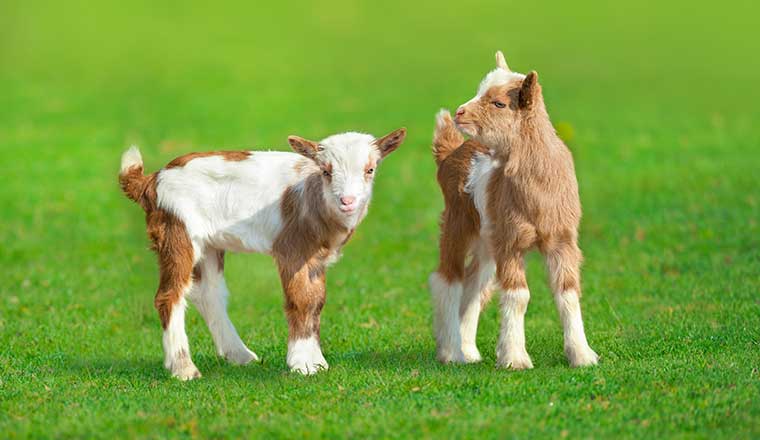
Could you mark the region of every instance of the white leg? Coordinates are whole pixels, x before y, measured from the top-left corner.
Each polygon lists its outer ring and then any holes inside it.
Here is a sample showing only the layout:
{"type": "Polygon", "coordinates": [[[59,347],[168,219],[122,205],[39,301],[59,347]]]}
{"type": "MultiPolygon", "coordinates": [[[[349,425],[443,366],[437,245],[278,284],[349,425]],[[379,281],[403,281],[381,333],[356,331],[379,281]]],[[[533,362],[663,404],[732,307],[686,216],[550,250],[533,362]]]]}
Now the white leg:
{"type": "Polygon", "coordinates": [[[217,354],[223,357],[233,364],[244,365],[254,361],[258,361],[257,355],[246,347],[228,316],[226,300],[229,294],[223,274],[215,252],[211,252],[204,260],[198,263],[200,271],[200,278],[188,296],[195,305],[206,322],[217,349],[217,354]]]}
{"type": "Polygon", "coordinates": [[[564,338],[564,347],[565,353],[571,366],[576,367],[594,365],[598,363],[598,356],[591,348],[588,343],[585,334],[582,318],[578,292],[574,290],[566,290],[555,295],[555,300],[563,326],[564,338]]]}
{"type": "Polygon", "coordinates": [[[298,372],[305,375],[312,375],[321,370],[327,370],[329,367],[321,351],[320,345],[316,336],[311,336],[307,338],[289,341],[288,345],[287,364],[291,371],[298,372]]]}
{"type": "Polygon", "coordinates": [[[171,371],[172,375],[182,380],[189,380],[201,377],[201,374],[192,361],[189,348],[188,339],[185,331],[184,320],[186,306],[186,302],[183,296],[172,308],[168,324],[163,334],[163,344],[165,356],[165,367],[171,371]]]}
{"type": "Polygon", "coordinates": [[[517,370],[533,368],[532,362],[527,352],[525,344],[524,319],[530,297],[528,288],[505,290],[502,295],[500,307],[502,316],[500,334],[496,352],[497,358],[497,367],[510,368],[517,370]]]}
{"type": "Polygon", "coordinates": [[[487,252],[485,245],[482,241],[474,247],[473,259],[468,268],[463,288],[463,294],[460,309],[460,329],[462,344],[462,351],[466,363],[478,362],[482,359],[476,344],[478,322],[482,306],[490,295],[491,285],[495,270],[495,266],[493,260],[487,252]]]}
{"type": "Polygon", "coordinates": [[[437,343],[437,357],[439,361],[444,363],[453,362],[464,362],[460,332],[459,312],[463,288],[461,282],[448,283],[439,273],[435,272],[430,276],[429,280],[435,311],[434,323],[437,343]]]}

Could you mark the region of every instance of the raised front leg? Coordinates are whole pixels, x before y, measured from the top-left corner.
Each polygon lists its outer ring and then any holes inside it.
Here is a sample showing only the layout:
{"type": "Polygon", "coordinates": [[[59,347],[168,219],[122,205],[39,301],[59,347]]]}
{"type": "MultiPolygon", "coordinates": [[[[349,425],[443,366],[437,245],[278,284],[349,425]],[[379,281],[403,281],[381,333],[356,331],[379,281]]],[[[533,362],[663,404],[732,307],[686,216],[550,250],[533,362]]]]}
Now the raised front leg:
{"type": "Polygon", "coordinates": [[[524,318],[530,298],[525,276],[523,254],[514,252],[503,254],[497,258],[497,274],[501,286],[503,290],[500,303],[501,319],[500,334],[496,349],[497,359],[497,366],[517,370],[534,368],[526,349],[524,326],[524,318]]]}
{"type": "Polygon", "coordinates": [[[326,290],[324,267],[321,262],[311,261],[297,268],[290,267],[286,261],[278,261],[285,297],[285,311],[289,328],[287,364],[290,369],[305,375],[315,374],[320,370],[325,370],[329,367],[322,353],[320,346],[320,315],[325,302],[326,290]]]}
{"type": "Polygon", "coordinates": [[[564,335],[564,350],[569,362],[572,367],[588,366],[597,364],[598,357],[588,344],[585,334],[580,305],[580,266],[582,258],[581,253],[576,244],[563,244],[546,252],[547,267],[549,272],[549,277],[555,301],[562,323],[564,335]]]}

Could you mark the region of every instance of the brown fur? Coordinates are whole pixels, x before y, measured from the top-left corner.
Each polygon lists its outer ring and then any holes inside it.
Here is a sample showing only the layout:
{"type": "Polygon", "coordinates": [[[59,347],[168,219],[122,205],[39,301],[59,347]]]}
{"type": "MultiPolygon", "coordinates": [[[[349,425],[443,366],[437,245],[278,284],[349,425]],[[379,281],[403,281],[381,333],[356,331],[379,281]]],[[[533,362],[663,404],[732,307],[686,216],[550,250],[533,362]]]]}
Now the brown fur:
{"type": "Polygon", "coordinates": [[[183,222],[175,216],[157,206],[157,173],[153,173],[147,176],[143,174],[143,166],[139,165],[129,168],[120,174],[119,179],[122,189],[128,197],[139,204],[146,213],[146,230],[154,251],[157,255],[159,267],[159,286],[154,301],[163,328],[167,328],[173,306],[179,301],[185,291],[190,287],[193,277],[200,281],[200,271],[194,271],[193,264],[193,252],[192,245],[183,222]]]}
{"type": "Polygon", "coordinates": [[[169,169],[184,166],[193,159],[214,156],[220,156],[224,158],[224,160],[231,161],[243,161],[250,157],[252,153],[249,151],[213,151],[211,152],[196,152],[187,154],[176,158],[170,162],[165,167],[165,169],[169,169]]]}
{"type": "MultiPolygon", "coordinates": [[[[577,240],[581,210],[572,157],[568,149],[555,133],[547,114],[535,72],[531,72],[525,79],[489,89],[480,99],[461,108],[456,123],[475,128],[479,139],[486,143],[501,164],[499,169],[492,173],[487,189],[487,212],[492,228],[488,243],[497,265],[497,277],[503,289],[526,288],[523,258],[524,252],[535,246],[545,255],[553,289],[559,291],[574,289],[580,293],[580,264],[582,259],[577,240]],[[496,107],[495,102],[505,103],[504,108],[496,107]]],[[[469,161],[475,151],[470,140],[441,158],[434,145],[439,166],[439,182],[446,202],[442,227],[440,273],[452,281],[462,280],[464,272],[464,263],[472,238],[479,234],[479,217],[469,194],[463,194],[463,186],[470,174],[469,161]]],[[[454,130],[453,124],[445,124],[437,130],[435,140],[454,137],[444,131],[454,130]]],[[[480,146],[477,151],[484,151],[486,147],[480,146]]],[[[452,149],[450,143],[443,152],[452,149]]]]}
{"type": "Polygon", "coordinates": [[[281,207],[284,223],[283,229],[273,243],[273,255],[278,266],[285,297],[285,310],[288,322],[290,340],[307,338],[312,335],[319,339],[320,314],[325,302],[325,272],[328,259],[337,252],[350,236],[351,231],[344,227],[326,208],[322,201],[322,177],[320,168],[312,165],[315,169],[313,173],[306,178],[302,193],[291,187],[284,194],[281,207]]]}
{"type": "MultiPolygon", "coordinates": [[[[464,265],[472,240],[477,237],[480,227],[480,218],[472,199],[465,191],[465,186],[468,177],[473,156],[477,153],[488,153],[484,146],[471,140],[448,152],[438,168],[437,178],[443,192],[445,201],[445,208],[441,218],[440,261],[438,272],[449,282],[461,280],[464,274],[464,265]]],[[[440,143],[444,149],[438,151],[446,151],[446,144],[440,143]]]]}

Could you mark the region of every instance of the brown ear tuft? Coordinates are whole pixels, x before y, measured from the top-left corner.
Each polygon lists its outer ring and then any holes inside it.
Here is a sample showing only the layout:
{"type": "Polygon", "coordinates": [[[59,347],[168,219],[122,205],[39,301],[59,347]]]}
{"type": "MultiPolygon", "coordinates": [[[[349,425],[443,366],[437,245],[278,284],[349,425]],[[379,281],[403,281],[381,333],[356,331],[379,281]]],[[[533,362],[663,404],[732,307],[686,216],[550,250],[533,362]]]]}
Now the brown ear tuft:
{"type": "Polygon", "coordinates": [[[374,142],[376,146],[380,152],[382,158],[383,158],[398,148],[405,138],[407,133],[406,128],[400,128],[379,139],[374,142]]]}
{"type": "Polygon", "coordinates": [[[295,152],[311,159],[316,159],[316,155],[321,149],[318,143],[298,136],[289,136],[288,141],[291,147],[295,152]]]}
{"type": "Polygon", "coordinates": [[[535,100],[535,96],[537,91],[538,83],[538,75],[536,71],[530,71],[525,78],[520,89],[519,100],[519,108],[530,108],[535,100]]]}

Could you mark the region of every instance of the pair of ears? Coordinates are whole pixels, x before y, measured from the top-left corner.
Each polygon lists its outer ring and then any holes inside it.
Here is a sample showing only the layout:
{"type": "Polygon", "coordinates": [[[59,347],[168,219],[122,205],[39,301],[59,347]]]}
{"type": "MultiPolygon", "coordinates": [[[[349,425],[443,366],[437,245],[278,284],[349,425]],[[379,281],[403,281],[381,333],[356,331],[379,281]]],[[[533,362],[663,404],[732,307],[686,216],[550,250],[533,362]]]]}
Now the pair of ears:
{"type": "MultiPolygon", "coordinates": [[[[397,149],[406,137],[406,128],[400,128],[374,141],[373,144],[379,151],[381,159],[397,149]]],[[[288,141],[291,147],[295,152],[316,161],[317,154],[325,149],[317,142],[313,141],[297,136],[289,136],[288,141]]]]}

